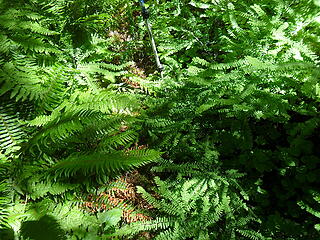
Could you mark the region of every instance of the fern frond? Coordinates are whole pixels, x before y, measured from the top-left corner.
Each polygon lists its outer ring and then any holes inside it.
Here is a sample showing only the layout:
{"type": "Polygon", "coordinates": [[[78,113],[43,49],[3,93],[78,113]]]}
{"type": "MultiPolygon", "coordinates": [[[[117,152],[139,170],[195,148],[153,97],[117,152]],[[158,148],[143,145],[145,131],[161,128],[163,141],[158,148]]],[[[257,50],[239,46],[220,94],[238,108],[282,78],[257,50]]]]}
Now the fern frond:
{"type": "Polygon", "coordinates": [[[19,146],[19,144],[25,140],[25,134],[24,127],[17,115],[16,108],[16,107],[13,103],[7,102],[5,102],[0,104],[0,143],[1,151],[3,151],[7,149],[13,149],[19,146]]]}
{"type": "Polygon", "coordinates": [[[85,92],[78,91],[72,95],[70,99],[70,103],[65,103],[66,112],[72,113],[72,115],[76,115],[82,113],[83,115],[86,111],[93,112],[93,111],[110,114],[122,113],[127,114],[132,114],[132,111],[138,108],[137,99],[133,95],[129,94],[117,94],[113,92],[105,90],[100,90],[94,93],[89,91],[85,92]]]}
{"type": "MultiPolygon", "coordinates": [[[[314,216],[320,219],[320,211],[315,208],[316,207],[311,207],[311,206],[302,201],[299,201],[298,204],[300,207],[314,216]]],[[[317,192],[312,192],[313,198],[315,201],[315,202],[319,204],[320,202],[320,194],[317,192]]],[[[314,226],[317,231],[320,231],[320,224],[315,224],[314,226]]]]}
{"type": "Polygon", "coordinates": [[[4,182],[0,182],[0,219],[0,228],[4,227],[8,227],[8,221],[9,213],[7,209],[9,206],[10,201],[9,197],[8,197],[6,192],[8,187],[6,183],[4,182]]]}
{"type": "Polygon", "coordinates": [[[163,205],[162,202],[154,197],[149,193],[145,191],[146,190],[139,186],[137,186],[137,193],[141,194],[144,199],[153,206],[157,208],[159,208],[164,207],[166,209],[163,205]]]}
{"type": "Polygon", "coordinates": [[[0,72],[0,82],[4,83],[0,87],[0,95],[3,95],[8,92],[11,92],[11,98],[15,98],[16,102],[20,100],[24,101],[27,99],[33,101],[41,108],[50,111],[60,104],[66,92],[66,86],[68,81],[68,78],[64,72],[65,68],[60,67],[43,68],[36,66],[35,60],[22,55],[15,55],[15,62],[5,63],[0,72]]]}
{"type": "Polygon", "coordinates": [[[40,198],[42,198],[49,195],[58,195],[62,196],[67,191],[75,189],[78,185],[74,184],[59,182],[53,182],[49,181],[49,179],[44,180],[40,180],[39,176],[35,175],[28,179],[27,187],[26,191],[27,191],[31,199],[36,200],[40,198]]]}
{"type": "MultiPolygon", "coordinates": [[[[161,226],[154,226],[149,229],[146,224],[150,222],[140,222],[140,226],[136,225],[129,225],[122,228],[129,234],[135,234],[143,230],[160,232],[155,237],[155,239],[187,239],[193,237],[197,239],[208,239],[209,229],[212,231],[213,236],[219,236],[219,221],[226,221],[227,225],[223,233],[224,236],[234,235],[234,229],[249,225],[253,218],[248,212],[246,205],[242,203],[239,197],[233,191],[229,185],[230,179],[217,175],[207,178],[194,178],[168,182],[162,181],[158,178],[154,178],[157,186],[156,191],[160,198],[155,197],[140,187],[137,187],[138,191],[147,202],[151,204],[166,216],[170,220],[170,224],[166,225],[166,229],[162,229],[161,226]],[[239,223],[236,219],[242,220],[239,223]],[[198,228],[200,224],[203,228],[198,228]],[[247,215],[244,218],[243,214],[247,215]]],[[[231,171],[227,174],[235,177],[239,174],[235,171],[231,171]]],[[[253,236],[258,236],[258,233],[253,236]]]]}
{"type": "Polygon", "coordinates": [[[49,171],[56,177],[68,177],[80,174],[87,176],[90,175],[95,175],[99,176],[106,175],[110,176],[111,175],[117,174],[122,171],[127,171],[133,168],[141,166],[159,159],[161,153],[154,150],[134,150],[127,152],[117,152],[111,153],[97,152],[89,154],[75,154],[66,159],[60,161],[53,166],[49,171]]]}
{"type": "Polygon", "coordinates": [[[236,231],[242,235],[243,236],[249,239],[256,240],[263,240],[266,238],[260,233],[255,231],[249,230],[241,230],[237,229],[236,231]]]}
{"type": "Polygon", "coordinates": [[[175,122],[171,120],[167,119],[162,119],[156,118],[158,119],[149,119],[146,121],[146,125],[148,126],[157,128],[162,127],[166,127],[174,124],[175,122]]]}
{"type": "Polygon", "coordinates": [[[119,95],[106,91],[98,91],[94,93],[90,92],[75,92],[68,101],[66,100],[48,116],[40,116],[28,122],[30,126],[42,127],[28,142],[28,147],[31,148],[38,143],[42,143],[45,147],[51,142],[61,142],[72,137],[79,139],[76,141],[84,141],[84,139],[94,139],[99,142],[99,148],[109,148],[116,145],[128,143],[131,140],[135,139],[135,133],[130,131],[126,132],[120,132],[121,125],[130,124],[130,115],[134,115],[133,111],[137,109],[138,105],[135,99],[130,95],[119,95]],[[110,146],[105,145],[110,143],[110,146]]]}
{"type": "Polygon", "coordinates": [[[173,226],[173,222],[169,219],[164,217],[160,217],[153,220],[141,222],[135,222],[125,226],[119,229],[114,235],[115,236],[132,236],[142,231],[148,231],[160,229],[166,229],[171,226],[173,226]]]}
{"type": "Polygon", "coordinates": [[[179,233],[179,232],[176,231],[171,229],[167,229],[169,230],[165,230],[159,233],[154,239],[157,240],[174,240],[183,239],[182,235],[181,237],[179,233]]]}
{"type": "MultiPolygon", "coordinates": [[[[4,54],[8,54],[10,51],[10,47],[11,49],[12,45],[14,45],[12,41],[5,35],[0,34],[0,42],[2,43],[0,47],[0,53],[4,54]]],[[[1,63],[0,65],[2,65],[1,63]]]]}
{"type": "Polygon", "coordinates": [[[136,131],[132,130],[126,130],[128,131],[118,133],[118,134],[112,136],[108,136],[101,140],[101,141],[99,144],[98,149],[116,148],[116,147],[120,146],[124,146],[130,143],[134,142],[135,139],[136,141],[138,136],[136,131]]]}

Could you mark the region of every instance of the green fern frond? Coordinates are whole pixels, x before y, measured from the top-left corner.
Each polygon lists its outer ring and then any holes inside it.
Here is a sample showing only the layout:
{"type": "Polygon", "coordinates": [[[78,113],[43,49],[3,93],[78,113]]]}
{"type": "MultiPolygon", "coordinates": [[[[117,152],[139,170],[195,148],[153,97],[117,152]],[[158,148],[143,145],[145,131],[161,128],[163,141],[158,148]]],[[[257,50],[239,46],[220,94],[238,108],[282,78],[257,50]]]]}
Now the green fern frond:
{"type": "Polygon", "coordinates": [[[101,141],[98,146],[98,149],[105,149],[105,151],[108,147],[109,149],[118,147],[119,146],[125,146],[129,143],[131,143],[138,139],[137,138],[138,136],[136,131],[132,130],[126,130],[128,131],[118,133],[118,134],[111,136],[106,137],[103,139],[101,141]]]}
{"type": "Polygon", "coordinates": [[[98,63],[92,62],[94,63],[87,63],[79,64],[77,68],[80,72],[81,74],[86,76],[89,79],[86,81],[93,82],[98,81],[98,78],[93,76],[100,73],[103,77],[103,79],[107,80],[113,83],[116,81],[116,77],[119,76],[123,75],[127,72],[121,71],[125,65],[120,66],[118,65],[114,65],[103,63],[98,63]]]}
{"type": "Polygon", "coordinates": [[[86,176],[95,175],[99,177],[105,175],[109,176],[117,174],[122,171],[127,171],[132,169],[136,167],[139,167],[148,163],[153,162],[159,159],[161,153],[154,150],[134,150],[127,152],[117,152],[111,153],[97,152],[89,154],[75,154],[64,160],[62,160],[55,164],[49,171],[56,177],[67,177],[76,175],[81,174],[86,176]]]}
{"type": "Polygon", "coordinates": [[[174,225],[174,223],[169,219],[164,217],[160,217],[153,220],[141,222],[135,222],[125,226],[119,229],[114,235],[117,236],[132,236],[142,231],[148,231],[156,229],[166,229],[169,227],[174,225]]]}
{"type": "Polygon", "coordinates": [[[29,143],[34,143],[43,141],[43,143],[48,142],[50,142],[49,139],[53,142],[60,142],[71,136],[76,133],[79,133],[83,128],[83,127],[80,120],[76,120],[64,121],[66,122],[61,122],[55,126],[50,126],[45,129],[45,131],[39,131],[36,136],[31,139],[30,139],[29,143]]]}
{"type": "MultiPolygon", "coordinates": [[[[10,47],[11,49],[12,45],[14,45],[12,41],[5,35],[0,34],[0,42],[2,43],[0,47],[0,53],[4,54],[5,55],[9,53],[10,51],[10,47]]],[[[2,65],[1,63],[0,66],[2,65]]]]}
{"type": "Polygon", "coordinates": [[[49,179],[44,180],[40,180],[40,176],[36,175],[34,176],[33,176],[29,179],[28,180],[26,191],[27,191],[31,199],[36,200],[40,198],[42,198],[49,195],[58,195],[62,196],[67,191],[75,189],[78,186],[75,184],[65,183],[59,182],[55,182],[49,181],[49,179]]]}
{"type": "Polygon", "coordinates": [[[39,24],[39,22],[41,22],[42,17],[38,14],[34,12],[26,10],[24,10],[16,8],[10,8],[5,12],[1,15],[0,19],[1,21],[0,26],[7,29],[12,30],[19,31],[28,30],[34,33],[36,33],[46,35],[53,35],[57,34],[57,32],[49,30],[49,29],[39,24]],[[26,18],[30,21],[24,21],[25,17],[26,18]]]}
{"type": "Polygon", "coordinates": [[[174,124],[175,122],[171,120],[167,119],[162,119],[156,118],[158,119],[149,119],[146,121],[146,125],[152,127],[158,128],[159,127],[166,127],[174,124]]]}
{"type": "Polygon", "coordinates": [[[86,111],[93,112],[98,112],[110,114],[132,114],[132,111],[136,110],[139,106],[136,99],[133,95],[129,94],[117,94],[113,92],[105,90],[100,90],[94,93],[89,91],[85,92],[78,91],[73,94],[70,98],[70,102],[67,102],[64,106],[68,114],[76,115],[82,113],[83,115],[86,111]]]}
{"type": "Polygon", "coordinates": [[[143,198],[149,203],[153,206],[157,208],[161,209],[166,212],[174,214],[177,214],[176,208],[175,211],[172,211],[169,204],[166,204],[166,202],[159,200],[154,197],[149,193],[145,191],[146,190],[139,186],[137,186],[137,192],[142,195],[143,198]]]}
{"type": "Polygon", "coordinates": [[[177,229],[181,229],[180,228],[176,228],[175,230],[171,229],[165,230],[159,233],[154,239],[157,240],[174,240],[183,239],[183,237],[179,235],[182,235],[180,231],[178,230],[177,232],[177,229]]]}
{"type": "Polygon", "coordinates": [[[18,45],[22,48],[22,50],[26,51],[30,50],[34,52],[40,54],[38,53],[47,54],[47,55],[50,54],[60,53],[60,51],[55,47],[47,43],[40,38],[35,38],[33,39],[29,39],[23,40],[21,39],[19,43],[18,41],[18,45]]]}
{"type": "Polygon", "coordinates": [[[263,240],[266,238],[260,233],[255,231],[249,230],[241,230],[237,229],[236,231],[248,239],[257,240],[263,240]]]}
{"type": "Polygon", "coordinates": [[[3,95],[8,91],[12,91],[12,97],[18,96],[18,99],[26,99],[30,94],[32,98],[36,98],[35,97],[39,90],[39,88],[37,88],[37,84],[40,83],[40,79],[34,74],[29,74],[30,72],[25,73],[20,71],[12,63],[7,63],[2,67],[2,71],[0,73],[0,80],[2,83],[1,89],[0,90],[0,94],[3,95]]]}
{"type": "MultiPolygon", "coordinates": [[[[141,222],[139,227],[139,223],[131,224],[120,229],[120,232],[124,234],[135,234],[141,231],[153,231],[158,232],[154,239],[167,239],[168,237],[172,239],[188,239],[193,237],[197,239],[208,239],[210,228],[212,237],[221,237],[219,228],[221,220],[226,222],[226,228],[224,229],[223,236],[230,236],[230,234],[234,234],[234,230],[250,224],[253,218],[248,211],[246,205],[242,203],[240,199],[229,186],[229,179],[216,175],[215,179],[203,179],[192,178],[188,180],[184,179],[173,182],[165,182],[156,177],[155,181],[158,187],[156,191],[160,197],[156,198],[141,187],[137,187],[138,193],[159,211],[167,217],[167,223],[164,228],[153,224],[149,225],[152,221],[141,222]],[[241,224],[236,219],[241,219],[241,224]],[[244,213],[247,217],[242,217],[244,213]],[[201,224],[202,228],[198,228],[201,224]]],[[[236,171],[230,171],[230,176],[233,174],[237,175],[236,171]]],[[[252,231],[254,236],[258,236],[258,233],[254,235],[254,231],[252,231]]]]}
{"type": "MultiPolygon", "coordinates": [[[[320,211],[315,208],[317,207],[312,207],[304,202],[303,201],[299,201],[298,204],[300,207],[314,216],[320,219],[320,211]]],[[[320,194],[317,192],[312,192],[313,200],[317,203],[319,204],[320,202],[320,194]]],[[[314,226],[317,231],[320,231],[320,224],[315,224],[314,226]]]]}
{"type": "Polygon", "coordinates": [[[10,203],[10,198],[8,197],[6,192],[8,187],[8,184],[4,182],[0,182],[0,219],[0,228],[4,227],[8,227],[8,221],[9,213],[7,209],[9,207],[10,203]]]}
{"type": "Polygon", "coordinates": [[[27,99],[33,101],[42,108],[49,111],[52,110],[61,103],[66,91],[66,85],[69,78],[64,74],[64,70],[62,67],[58,67],[45,68],[37,67],[34,59],[31,59],[23,55],[15,55],[15,61],[10,63],[5,63],[0,74],[0,81],[4,83],[0,87],[0,95],[3,95],[8,92],[11,92],[11,98],[15,98],[16,101],[22,100],[23,102],[27,99]],[[27,68],[23,65],[29,66],[27,68]]]}
{"type": "Polygon", "coordinates": [[[130,115],[134,115],[133,111],[139,107],[134,97],[130,95],[120,95],[105,91],[98,91],[94,93],[90,92],[75,92],[75,94],[71,95],[70,99],[66,100],[48,116],[40,116],[28,122],[29,126],[36,126],[42,128],[28,141],[29,148],[40,142],[46,145],[50,142],[60,142],[72,137],[86,138],[100,139],[99,147],[104,147],[103,142],[112,144],[110,146],[128,142],[129,141],[135,139],[134,133],[129,131],[128,133],[119,133],[121,125],[130,123],[130,115]]]}
{"type": "Polygon", "coordinates": [[[5,103],[0,104],[0,143],[1,151],[3,151],[7,149],[13,149],[18,147],[20,143],[24,141],[26,136],[25,134],[24,127],[17,115],[16,108],[16,107],[13,103],[7,102],[3,102],[5,103]]]}

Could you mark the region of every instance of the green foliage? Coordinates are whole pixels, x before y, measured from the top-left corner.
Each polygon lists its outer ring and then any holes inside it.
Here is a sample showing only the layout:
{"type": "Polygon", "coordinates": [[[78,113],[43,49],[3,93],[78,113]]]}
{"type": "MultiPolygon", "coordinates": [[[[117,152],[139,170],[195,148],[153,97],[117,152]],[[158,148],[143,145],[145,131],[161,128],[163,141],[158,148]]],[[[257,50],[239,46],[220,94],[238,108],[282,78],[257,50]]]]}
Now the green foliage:
{"type": "Polygon", "coordinates": [[[1,197],[1,228],[4,223],[6,228],[1,230],[1,238],[8,232],[13,232],[15,238],[28,239],[43,239],[49,234],[52,239],[101,239],[104,232],[112,233],[121,219],[122,211],[111,210],[102,212],[95,216],[80,209],[74,202],[100,184],[105,184],[109,178],[159,159],[160,152],[148,149],[140,150],[131,148],[138,142],[138,133],[142,125],[135,118],[141,110],[138,96],[128,93],[131,90],[119,91],[120,79],[132,63],[116,60],[115,39],[106,37],[106,28],[110,31],[119,23],[113,18],[118,9],[126,6],[127,1],[91,1],[33,1],[0,1],[0,38],[3,43],[0,48],[0,94],[1,98],[0,113],[0,181],[6,180],[11,198],[1,197]]]}
{"type": "MultiPolygon", "coordinates": [[[[141,232],[150,232],[150,239],[319,239],[317,219],[319,215],[318,196],[319,176],[319,102],[320,98],[319,65],[319,2],[308,0],[299,1],[277,0],[256,2],[251,0],[149,1],[150,18],[161,60],[165,66],[164,77],[160,79],[155,73],[151,49],[137,2],[113,0],[86,1],[82,0],[0,0],[0,183],[0,238],[17,239],[43,239],[49,234],[52,239],[109,239],[116,236],[142,237],[141,232]],[[139,183],[138,192],[154,209],[150,210],[151,220],[123,225],[122,218],[125,210],[114,209],[91,213],[81,208],[84,196],[105,185],[108,179],[145,165],[156,161],[151,167],[143,167],[142,175],[156,176],[155,185],[139,183]]],[[[134,204],[142,206],[136,198],[134,204]]]]}
{"type": "Polygon", "coordinates": [[[0,228],[7,227],[8,225],[8,214],[7,207],[8,207],[10,203],[10,199],[8,196],[7,189],[8,187],[6,183],[5,182],[1,182],[0,185],[0,194],[1,192],[0,201],[0,228]]]}
{"type": "Polygon", "coordinates": [[[46,236],[54,239],[90,239],[90,237],[94,239],[105,239],[101,233],[111,233],[114,231],[114,227],[119,223],[122,215],[122,210],[118,209],[114,209],[102,212],[95,215],[86,212],[81,209],[72,201],[61,203],[56,203],[50,200],[44,200],[40,202],[31,204],[30,203],[24,214],[24,220],[21,224],[20,235],[23,239],[42,239],[46,236]]]}
{"type": "Polygon", "coordinates": [[[58,240],[64,240],[66,239],[65,235],[63,231],[55,220],[55,219],[49,216],[43,216],[37,221],[29,221],[23,222],[21,229],[21,235],[22,235],[24,239],[29,239],[38,240],[43,239],[44,236],[47,236],[47,239],[58,240]]]}
{"type": "Polygon", "coordinates": [[[25,133],[23,125],[19,119],[19,113],[17,112],[17,108],[14,103],[6,102],[5,102],[0,105],[0,145],[1,149],[9,151],[10,148],[11,152],[13,150],[17,148],[18,148],[19,144],[26,138],[25,133]]]}
{"type": "MultiPolygon", "coordinates": [[[[155,33],[158,37],[159,51],[166,69],[165,73],[166,77],[156,89],[156,98],[148,99],[148,106],[144,132],[150,145],[166,152],[165,160],[153,170],[170,172],[170,179],[181,176],[208,176],[212,171],[212,165],[226,170],[233,169],[246,173],[246,177],[240,183],[248,194],[255,209],[255,213],[261,216],[262,228],[267,230],[269,235],[276,239],[292,238],[296,239],[317,238],[319,234],[311,228],[311,221],[303,220],[310,218],[297,206],[299,201],[308,199],[308,190],[316,190],[319,182],[315,176],[319,173],[319,150],[315,147],[319,142],[319,48],[317,32],[319,34],[318,8],[310,1],[216,1],[187,2],[183,1],[152,1],[156,7],[152,8],[155,33]],[[214,159],[206,160],[210,154],[214,159]]],[[[243,236],[248,237],[246,231],[239,231],[243,236]]]]}
{"type": "MultiPolygon", "coordinates": [[[[24,165],[19,159],[15,159],[17,167],[22,171],[26,170],[38,174],[41,168],[47,169],[54,166],[49,172],[55,172],[57,176],[70,176],[81,169],[81,173],[85,173],[105,175],[105,171],[114,172],[125,169],[130,169],[134,166],[139,166],[157,158],[156,152],[132,153],[131,159],[125,154],[117,153],[116,150],[127,148],[136,140],[137,135],[135,131],[121,130],[122,126],[126,129],[134,125],[132,118],[137,113],[139,106],[134,95],[126,94],[119,94],[112,90],[102,89],[102,85],[107,86],[117,81],[116,77],[125,73],[121,70],[127,65],[115,65],[111,62],[106,50],[110,41],[103,39],[100,30],[94,34],[89,27],[82,33],[91,35],[86,42],[80,43],[76,38],[77,33],[69,28],[72,25],[80,29],[88,23],[85,19],[69,25],[65,23],[67,17],[88,18],[96,18],[85,11],[82,16],[75,12],[69,13],[68,7],[73,6],[72,11],[84,8],[84,2],[78,1],[59,1],[57,5],[52,0],[40,4],[36,1],[26,5],[19,2],[11,5],[8,1],[2,6],[4,13],[2,17],[5,21],[1,26],[5,37],[14,41],[17,35],[22,36],[21,41],[16,47],[12,48],[13,44],[8,43],[8,49],[2,49],[6,55],[1,56],[7,63],[1,62],[1,95],[5,97],[9,96],[16,101],[25,101],[35,107],[29,113],[18,118],[14,111],[17,107],[11,103],[6,106],[1,106],[1,146],[12,150],[14,146],[23,146],[19,152],[27,161],[24,165]],[[27,48],[22,47],[30,38],[34,42],[39,41],[44,43],[42,47],[31,45],[27,48]],[[30,135],[24,138],[22,124],[25,119],[27,124],[30,135]],[[92,165],[88,161],[89,156],[98,157],[95,162],[91,161],[92,165]],[[78,48],[73,50],[70,37],[78,48]],[[77,156],[73,153],[80,151],[79,147],[84,149],[77,156]],[[55,51],[45,50],[49,47],[55,47],[55,51]],[[55,25],[50,25],[49,22],[57,20],[55,25]],[[50,59],[49,63],[44,61],[50,59]]],[[[33,173],[25,171],[18,182],[27,181],[23,177],[29,178],[33,173]]],[[[19,175],[16,171],[15,176],[19,175]]]]}
{"type": "Polygon", "coordinates": [[[223,176],[218,176],[202,179],[193,178],[190,180],[182,180],[170,183],[162,181],[158,178],[155,179],[157,186],[156,194],[162,198],[155,197],[138,186],[138,192],[153,206],[157,209],[156,216],[162,215],[164,217],[157,217],[153,220],[134,223],[124,227],[117,232],[116,235],[133,235],[141,231],[155,231],[158,233],[154,239],[242,239],[241,235],[253,239],[265,239],[260,233],[246,229],[250,226],[250,222],[258,221],[249,209],[244,201],[242,196],[237,194],[236,186],[228,184],[234,180],[231,172],[223,176]]]}
{"type": "MultiPolygon", "coordinates": [[[[320,211],[315,209],[304,202],[301,201],[298,203],[301,208],[304,209],[311,214],[318,218],[320,218],[320,211]]],[[[318,205],[320,202],[320,194],[316,192],[313,192],[312,197],[313,195],[313,199],[318,205]]],[[[314,226],[317,231],[320,231],[320,224],[315,224],[314,226]]]]}
{"type": "Polygon", "coordinates": [[[54,175],[59,177],[63,176],[68,177],[76,175],[91,175],[95,174],[102,177],[109,176],[116,174],[120,171],[127,171],[133,168],[139,167],[152,161],[158,160],[159,156],[159,152],[152,150],[134,150],[126,153],[118,152],[111,153],[105,152],[97,152],[90,154],[81,154],[73,155],[66,159],[60,161],[56,164],[52,166],[50,170],[54,175]]]}

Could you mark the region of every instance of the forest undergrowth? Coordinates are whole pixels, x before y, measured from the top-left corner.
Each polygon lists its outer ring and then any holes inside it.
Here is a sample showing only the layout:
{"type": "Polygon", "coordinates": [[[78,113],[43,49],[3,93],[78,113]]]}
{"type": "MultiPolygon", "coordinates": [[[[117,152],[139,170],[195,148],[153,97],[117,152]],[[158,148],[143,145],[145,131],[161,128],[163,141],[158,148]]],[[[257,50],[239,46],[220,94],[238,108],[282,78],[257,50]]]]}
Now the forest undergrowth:
{"type": "Polygon", "coordinates": [[[161,61],[164,66],[162,78],[156,66],[148,34],[138,1],[121,0],[0,0],[0,240],[102,240],[107,239],[204,240],[259,239],[294,240],[320,239],[320,137],[320,74],[319,65],[320,43],[320,1],[316,0],[211,0],[148,0],[146,5],[150,13],[150,21],[161,61]]]}

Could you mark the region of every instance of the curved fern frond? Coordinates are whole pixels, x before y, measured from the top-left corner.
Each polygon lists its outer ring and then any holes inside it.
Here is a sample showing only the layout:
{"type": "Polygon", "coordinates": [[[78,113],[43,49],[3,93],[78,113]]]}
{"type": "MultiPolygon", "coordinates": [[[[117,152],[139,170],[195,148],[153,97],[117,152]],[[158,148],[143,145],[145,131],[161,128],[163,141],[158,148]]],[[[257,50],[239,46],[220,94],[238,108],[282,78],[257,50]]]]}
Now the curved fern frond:
{"type": "Polygon", "coordinates": [[[134,150],[127,152],[116,152],[110,153],[98,152],[87,154],[76,154],[72,155],[66,159],[60,161],[54,165],[52,167],[49,171],[56,177],[68,177],[73,176],[78,174],[88,176],[96,175],[97,177],[105,175],[109,176],[117,174],[122,171],[127,171],[137,167],[139,167],[148,163],[153,162],[159,159],[161,153],[157,151],[153,150],[134,150]]]}

